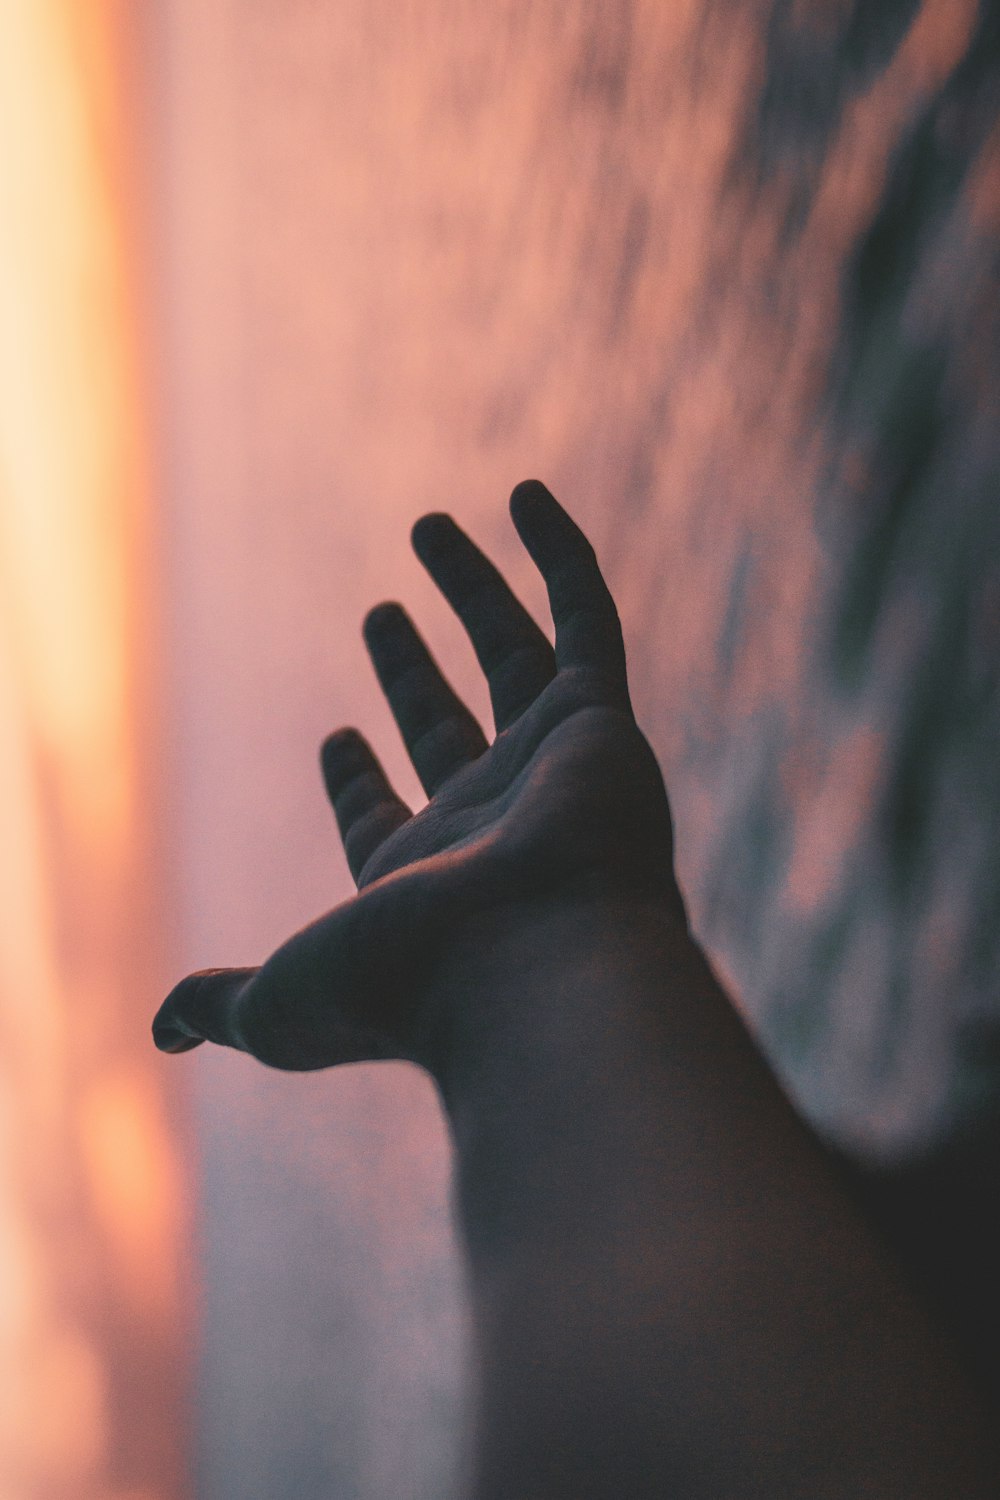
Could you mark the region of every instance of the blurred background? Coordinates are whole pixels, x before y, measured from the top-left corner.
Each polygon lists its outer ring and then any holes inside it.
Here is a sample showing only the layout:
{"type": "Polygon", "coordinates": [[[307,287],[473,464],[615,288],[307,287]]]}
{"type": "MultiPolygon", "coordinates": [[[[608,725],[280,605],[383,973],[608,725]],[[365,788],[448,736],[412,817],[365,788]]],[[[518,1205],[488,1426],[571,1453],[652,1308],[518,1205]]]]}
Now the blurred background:
{"type": "Polygon", "coordinates": [[[372,737],[404,797],[423,801],[365,658],[358,625],[379,598],[402,598],[488,728],[487,698],[468,644],[408,551],[408,527],[426,509],[452,510],[546,623],[542,590],[505,513],[516,480],[542,476],[592,536],[624,618],[637,714],[662,761],[674,808],[679,873],[695,929],[789,1090],[994,1369],[1000,1337],[986,1210],[994,1189],[1000,1066],[998,784],[1000,601],[1000,13],[990,0],[576,0],[338,0],[6,0],[0,27],[0,1500],[444,1500],[459,1463],[467,1324],[448,1203],[449,1147],[431,1083],[402,1064],[284,1077],[221,1050],[164,1058],[152,1049],[148,1023],[167,988],[191,968],[259,962],[285,935],[352,890],[318,778],[317,746],[328,730],[352,722],[372,737]]]}

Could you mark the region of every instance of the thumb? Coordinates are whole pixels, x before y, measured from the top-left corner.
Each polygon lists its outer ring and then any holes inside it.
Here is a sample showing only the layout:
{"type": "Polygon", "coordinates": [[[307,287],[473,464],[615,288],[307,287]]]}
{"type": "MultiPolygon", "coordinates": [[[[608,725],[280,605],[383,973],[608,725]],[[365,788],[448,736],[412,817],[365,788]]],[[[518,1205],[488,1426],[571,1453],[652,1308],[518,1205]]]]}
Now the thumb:
{"type": "Polygon", "coordinates": [[[349,1062],[399,1059],[406,1055],[402,1041],[414,975],[401,906],[376,884],[302,929],[274,952],[261,968],[217,969],[192,974],[172,990],[153,1019],[153,1040],[161,1052],[183,1052],[207,1041],[244,1051],[269,1066],[290,1070],[311,1070],[349,1062]]]}
{"type": "Polygon", "coordinates": [[[206,1040],[248,1052],[239,1027],[239,999],[259,970],[247,969],[214,969],[194,973],[175,986],[157,1012],[152,1024],[154,1044],[163,1052],[176,1053],[190,1050],[206,1040]]]}

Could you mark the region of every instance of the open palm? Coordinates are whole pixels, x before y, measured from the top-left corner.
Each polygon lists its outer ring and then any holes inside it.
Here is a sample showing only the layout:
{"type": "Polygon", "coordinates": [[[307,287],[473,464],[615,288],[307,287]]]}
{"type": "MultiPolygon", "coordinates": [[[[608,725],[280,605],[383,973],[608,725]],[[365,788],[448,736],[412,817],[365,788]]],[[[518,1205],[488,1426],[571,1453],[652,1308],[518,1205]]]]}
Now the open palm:
{"type": "Polygon", "coordinates": [[[401,605],[384,603],[370,613],[363,628],[369,653],[429,802],[416,816],[395,794],[370,746],[353,728],[336,732],[323,744],[322,772],[359,893],[290,939],[258,970],[212,970],[189,978],[171,993],[154,1020],[154,1038],[163,1051],[183,1051],[206,1039],[245,1050],[272,1066],[302,1069],[377,1058],[424,1060],[436,969],[450,946],[483,915],[507,914],[514,924],[525,907],[569,899],[579,890],[652,893],[682,912],[673,874],[670,815],[659,767],[631,712],[619,618],[587,538],[541,484],[528,480],[511,497],[511,519],[546,582],[556,634],[555,649],[485,556],[447,515],[425,515],[412,530],[416,553],[461,619],[488,680],[497,735],[489,745],[476,719],[450,688],[401,605]]]}

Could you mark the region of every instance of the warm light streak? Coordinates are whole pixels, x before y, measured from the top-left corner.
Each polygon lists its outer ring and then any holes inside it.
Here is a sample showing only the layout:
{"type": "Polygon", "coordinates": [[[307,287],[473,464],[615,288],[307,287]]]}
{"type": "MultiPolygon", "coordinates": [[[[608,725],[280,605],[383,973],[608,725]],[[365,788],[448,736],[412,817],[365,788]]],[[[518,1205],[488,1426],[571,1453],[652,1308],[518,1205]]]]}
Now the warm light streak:
{"type": "Polygon", "coordinates": [[[3,274],[0,284],[0,451],[3,455],[3,545],[18,566],[5,580],[9,627],[20,644],[22,685],[37,733],[46,749],[73,744],[72,773],[86,794],[72,800],[108,833],[109,813],[119,834],[128,815],[125,705],[120,691],[126,668],[126,536],[120,512],[123,473],[135,460],[128,448],[134,425],[121,426],[122,406],[132,402],[120,381],[130,339],[119,308],[121,266],[116,204],[110,197],[92,99],[85,94],[63,5],[22,5],[7,10],[0,66],[0,108],[3,274]]]}
{"type": "Polygon", "coordinates": [[[125,122],[117,6],[60,0],[24,0],[4,6],[0,21],[0,803],[0,1383],[0,1493],[4,1500],[164,1500],[179,1493],[184,1444],[176,1436],[178,1342],[175,1310],[182,1211],[171,1136],[146,1035],[147,986],[156,993],[155,951],[149,821],[142,795],[148,772],[149,628],[141,609],[147,492],[126,199],[125,122]]]}

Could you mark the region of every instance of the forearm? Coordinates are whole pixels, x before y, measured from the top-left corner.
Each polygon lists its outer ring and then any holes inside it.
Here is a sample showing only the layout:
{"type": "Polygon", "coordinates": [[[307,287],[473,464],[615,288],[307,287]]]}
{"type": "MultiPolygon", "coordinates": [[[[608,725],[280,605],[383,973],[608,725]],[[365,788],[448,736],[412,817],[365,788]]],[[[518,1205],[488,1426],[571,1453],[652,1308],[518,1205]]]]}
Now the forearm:
{"type": "Polygon", "coordinates": [[[590,899],[517,921],[470,933],[440,978],[453,1028],[440,1041],[436,1071],[455,1141],[457,1210],[468,1254],[480,1377],[477,1500],[498,1497],[676,1496],[927,1497],[988,1494],[984,1431],[950,1352],[832,1175],[821,1152],[785,1100],[699,952],[682,928],[652,903],[590,899]]]}

